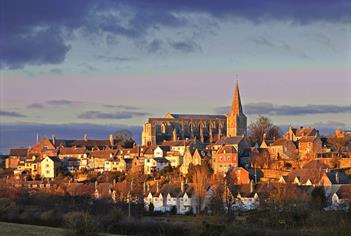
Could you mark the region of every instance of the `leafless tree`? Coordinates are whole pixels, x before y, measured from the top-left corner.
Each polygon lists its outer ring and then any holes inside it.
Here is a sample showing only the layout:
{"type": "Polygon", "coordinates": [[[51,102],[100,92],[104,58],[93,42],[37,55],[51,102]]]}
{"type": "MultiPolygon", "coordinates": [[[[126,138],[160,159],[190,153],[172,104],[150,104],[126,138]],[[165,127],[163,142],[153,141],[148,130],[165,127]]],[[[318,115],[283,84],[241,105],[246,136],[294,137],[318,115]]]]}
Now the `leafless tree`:
{"type": "Polygon", "coordinates": [[[195,194],[198,202],[197,207],[198,207],[197,212],[200,212],[201,210],[201,206],[203,205],[207,192],[209,185],[210,174],[208,170],[205,166],[196,166],[192,177],[193,182],[194,186],[195,194]]]}
{"type": "Polygon", "coordinates": [[[268,140],[272,140],[277,139],[281,137],[281,132],[279,127],[273,124],[271,120],[267,117],[263,116],[259,116],[256,121],[252,122],[249,126],[249,139],[251,143],[256,143],[260,144],[262,143],[264,134],[266,135],[266,139],[268,140]]]}

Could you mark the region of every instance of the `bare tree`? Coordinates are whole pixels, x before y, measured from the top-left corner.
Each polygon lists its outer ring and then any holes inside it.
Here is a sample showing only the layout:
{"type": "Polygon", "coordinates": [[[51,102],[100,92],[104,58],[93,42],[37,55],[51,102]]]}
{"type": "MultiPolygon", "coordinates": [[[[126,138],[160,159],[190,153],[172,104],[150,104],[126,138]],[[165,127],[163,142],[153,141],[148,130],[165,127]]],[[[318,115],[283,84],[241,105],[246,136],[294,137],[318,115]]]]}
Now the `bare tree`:
{"type": "Polygon", "coordinates": [[[195,194],[198,202],[197,203],[197,212],[199,213],[201,210],[201,206],[203,205],[207,192],[209,185],[210,174],[207,168],[203,166],[196,166],[192,177],[193,182],[194,186],[195,194]]]}
{"type": "Polygon", "coordinates": [[[267,117],[263,116],[259,116],[256,121],[252,122],[249,126],[249,139],[251,143],[257,142],[258,144],[262,143],[263,139],[263,136],[266,135],[266,139],[268,140],[272,140],[277,139],[281,137],[281,132],[279,127],[273,124],[271,120],[267,117]]]}
{"type": "Polygon", "coordinates": [[[342,153],[343,148],[347,147],[347,145],[351,142],[351,138],[348,136],[342,137],[330,136],[327,141],[331,145],[335,148],[338,154],[339,157],[342,153]]]}

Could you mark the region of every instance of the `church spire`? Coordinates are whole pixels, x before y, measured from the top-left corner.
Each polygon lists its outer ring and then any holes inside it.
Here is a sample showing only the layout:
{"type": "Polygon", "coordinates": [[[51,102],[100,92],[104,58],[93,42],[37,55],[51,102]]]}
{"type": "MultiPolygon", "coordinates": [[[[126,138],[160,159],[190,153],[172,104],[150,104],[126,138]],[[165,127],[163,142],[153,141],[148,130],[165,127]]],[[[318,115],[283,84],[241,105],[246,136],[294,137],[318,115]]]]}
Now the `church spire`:
{"type": "Polygon", "coordinates": [[[236,83],[232,105],[230,112],[227,117],[227,137],[240,136],[246,134],[247,128],[247,119],[243,112],[242,107],[239,90],[238,80],[236,83]]]}
{"type": "Polygon", "coordinates": [[[238,80],[236,81],[236,85],[235,87],[233,100],[231,110],[231,114],[238,115],[242,113],[242,108],[240,96],[239,89],[238,80]]]}

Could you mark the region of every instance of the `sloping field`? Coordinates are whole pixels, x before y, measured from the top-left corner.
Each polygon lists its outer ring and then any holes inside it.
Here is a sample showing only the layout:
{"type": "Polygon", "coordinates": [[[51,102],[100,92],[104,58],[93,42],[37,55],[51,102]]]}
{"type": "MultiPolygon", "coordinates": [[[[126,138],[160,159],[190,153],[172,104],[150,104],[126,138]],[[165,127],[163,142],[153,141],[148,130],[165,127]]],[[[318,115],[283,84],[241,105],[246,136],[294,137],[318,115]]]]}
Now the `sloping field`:
{"type": "MultiPolygon", "coordinates": [[[[48,227],[44,226],[29,225],[12,223],[0,222],[0,236],[59,236],[66,235],[66,230],[61,228],[48,227]]],[[[108,236],[112,234],[99,234],[103,236],[108,236]]]]}

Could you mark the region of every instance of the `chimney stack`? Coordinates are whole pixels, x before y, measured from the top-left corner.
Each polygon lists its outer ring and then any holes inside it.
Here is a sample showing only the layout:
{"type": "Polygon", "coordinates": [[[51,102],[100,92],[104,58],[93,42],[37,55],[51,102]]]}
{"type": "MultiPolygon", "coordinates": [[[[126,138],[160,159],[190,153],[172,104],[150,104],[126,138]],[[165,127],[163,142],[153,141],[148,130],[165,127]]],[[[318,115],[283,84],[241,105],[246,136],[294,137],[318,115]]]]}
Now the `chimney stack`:
{"type": "Polygon", "coordinates": [[[336,183],[339,184],[340,184],[340,179],[339,172],[336,172],[335,175],[336,183]]]}
{"type": "Polygon", "coordinates": [[[254,182],[252,179],[250,182],[250,193],[253,193],[254,191],[254,182]]]}
{"type": "Polygon", "coordinates": [[[109,137],[110,146],[112,146],[113,148],[114,144],[114,139],[112,134],[110,134],[109,137]]]}
{"type": "Polygon", "coordinates": [[[184,186],[185,188],[184,184],[185,186],[184,181],[182,178],[181,183],[181,192],[183,193],[185,189],[184,186]]]}
{"type": "Polygon", "coordinates": [[[56,135],[52,134],[52,142],[54,146],[55,144],[55,136],[56,135]]]}

